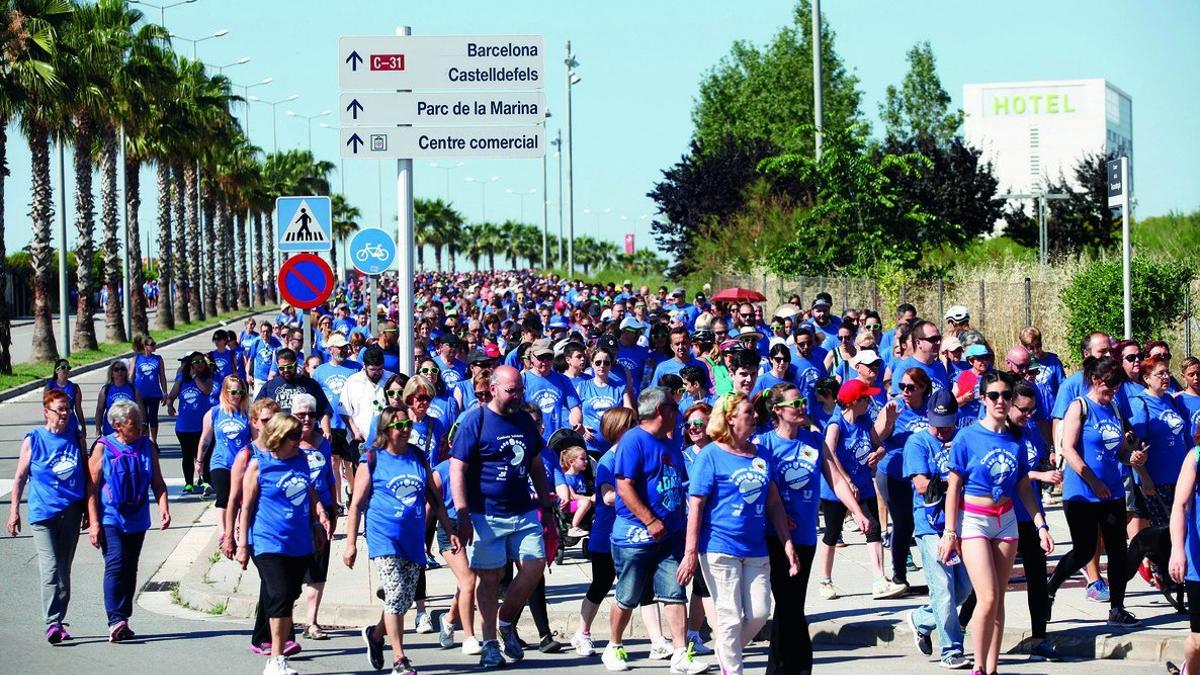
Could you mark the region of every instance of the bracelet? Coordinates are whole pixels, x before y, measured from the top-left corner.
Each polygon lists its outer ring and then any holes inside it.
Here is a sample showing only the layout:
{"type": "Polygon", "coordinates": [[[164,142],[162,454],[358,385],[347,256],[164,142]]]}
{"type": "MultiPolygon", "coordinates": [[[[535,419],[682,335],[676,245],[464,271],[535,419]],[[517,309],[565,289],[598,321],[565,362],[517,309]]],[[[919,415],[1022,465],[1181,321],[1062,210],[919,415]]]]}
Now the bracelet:
{"type": "Polygon", "coordinates": [[[1050,528],[1049,528],[1048,524],[1044,523],[1043,524],[1038,526],[1037,530],[1046,530],[1048,533],[1050,528]]]}
{"type": "Polygon", "coordinates": [[[956,531],[951,529],[946,529],[943,534],[943,536],[948,536],[955,539],[959,536],[956,531]]]}

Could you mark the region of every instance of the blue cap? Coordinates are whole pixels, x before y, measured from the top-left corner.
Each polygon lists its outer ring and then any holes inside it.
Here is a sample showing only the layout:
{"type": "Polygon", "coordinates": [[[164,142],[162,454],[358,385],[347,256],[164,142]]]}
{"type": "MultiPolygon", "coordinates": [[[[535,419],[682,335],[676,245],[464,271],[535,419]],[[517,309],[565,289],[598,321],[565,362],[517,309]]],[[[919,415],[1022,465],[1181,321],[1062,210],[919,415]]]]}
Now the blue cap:
{"type": "Polygon", "coordinates": [[[974,343],[967,347],[964,353],[964,358],[977,358],[988,357],[992,355],[986,344],[980,343],[974,343]]]}
{"type": "Polygon", "coordinates": [[[933,393],[928,403],[927,419],[931,427],[952,427],[957,425],[958,403],[950,389],[940,389],[933,393]]]}
{"type": "Polygon", "coordinates": [[[548,327],[553,330],[565,329],[569,328],[569,325],[565,318],[560,315],[553,315],[548,323],[548,327]]]}

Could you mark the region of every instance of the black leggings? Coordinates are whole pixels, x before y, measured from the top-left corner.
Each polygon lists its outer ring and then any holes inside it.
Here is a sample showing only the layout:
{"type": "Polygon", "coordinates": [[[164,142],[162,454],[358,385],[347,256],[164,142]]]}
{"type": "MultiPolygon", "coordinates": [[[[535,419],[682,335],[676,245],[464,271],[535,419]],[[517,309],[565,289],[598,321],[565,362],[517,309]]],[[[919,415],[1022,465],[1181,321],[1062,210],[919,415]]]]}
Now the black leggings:
{"type": "Polygon", "coordinates": [[[907,584],[907,561],[909,556],[914,528],[913,503],[913,489],[910,481],[887,477],[886,503],[892,523],[891,557],[893,572],[893,581],[898,584],[907,584]]]}
{"type": "MultiPolygon", "coordinates": [[[[549,622],[546,595],[545,575],[544,574],[530,595],[525,605],[518,612],[512,623],[516,624],[520,619],[526,605],[528,607],[540,639],[552,634],[549,622]]],[[[505,590],[514,577],[514,563],[509,562],[504,576],[501,583],[505,590]]]]}
{"type": "Polygon", "coordinates": [[[1100,502],[1069,500],[1063,504],[1073,546],[1060,560],[1050,580],[1048,592],[1052,596],[1064,582],[1087,565],[1097,548],[1097,529],[1103,537],[1107,560],[1111,608],[1123,608],[1127,582],[1131,575],[1127,569],[1126,510],[1123,500],[1111,500],[1100,502]]]}
{"type": "Polygon", "coordinates": [[[176,431],[176,435],[179,440],[182,458],[182,466],[185,482],[189,486],[195,483],[195,462],[197,455],[201,432],[192,432],[176,431]]]}
{"type": "Polygon", "coordinates": [[[1041,548],[1038,529],[1032,521],[1018,521],[1018,551],[1022,559],[1027,589],[1027,602],[1031,620],[1031,637],[1044,640],[1046,633],[1048,600],[1047,589],[1047,561],[1045,552],[1041,548]]]}
{"type": "Polygon", "coordinates": [[[614,564],[611,554],[605,553],[591,552],[591,561],[592,581],[584,597],[592,603],[598,605],[602,604],[614,584],[616,576],[614,564]]]}
{"type": "MultiPolygon", "coordinates": [[[[821,542],[828,546],[836,545],[843,528],[848,509],[839,501],[820,499],[820,507],[825,525],[821,542]]],[[[869,528],[865,538],[868,543],[878,542],[882,541],[878,510],[876,499],[872,497],[859,499],[859,505],[869,520],[869,528]]]]}
{"type": "Polygon", "coordinates": [[[767,535],[767,544],[770,561],[770,578],[774,604],[774,614],[771,622],[769,652],[766,674],[805,674],[811,672],[813,665],[813,650],[805,609],[806,593],[816,546],[794,545],[800,564],[799,573],[795,576],[789,576],[789,565],[785,555],[783,546],[775,536],[767,535]]]}

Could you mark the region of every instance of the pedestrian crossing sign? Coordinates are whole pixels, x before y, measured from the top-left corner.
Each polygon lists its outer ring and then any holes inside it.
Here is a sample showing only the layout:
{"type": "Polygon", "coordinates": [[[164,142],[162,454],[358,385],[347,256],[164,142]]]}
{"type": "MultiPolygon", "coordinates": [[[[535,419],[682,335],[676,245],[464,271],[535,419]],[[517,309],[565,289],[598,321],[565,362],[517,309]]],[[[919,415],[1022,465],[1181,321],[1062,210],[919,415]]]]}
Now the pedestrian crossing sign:
{"type": "Polygon", "coordinates": [[[332,247],[332,223],[330,198],[326,196],[289,196],[276,198],[276,213],[277,247],[279,251],[288,253],[329,251],[332,247]]]}

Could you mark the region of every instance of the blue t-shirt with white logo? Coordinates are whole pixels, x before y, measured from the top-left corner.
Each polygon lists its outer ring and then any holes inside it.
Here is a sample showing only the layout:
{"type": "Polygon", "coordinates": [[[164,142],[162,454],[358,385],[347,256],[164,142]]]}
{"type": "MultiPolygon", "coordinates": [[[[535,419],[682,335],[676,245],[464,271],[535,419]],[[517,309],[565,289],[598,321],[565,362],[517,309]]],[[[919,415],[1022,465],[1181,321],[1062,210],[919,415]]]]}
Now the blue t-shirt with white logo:
{"type": "Polygon", "coordinates": [[[793,526],[790,535],[794,545],[816,546],[818,505],[823,462],[823,436],[818,432],[807,430],[798,430],[795,439],[784,439],[773,430],[757,437],[757,443],[772,457],[773,471],[772,478],[776,485],[786,513],[793,526]]]}
{"type": "Polygon", "coordinates": [[[570,426],[569,413],[572,408],[580,406],[580,399],[574,387],[564,375],[553,371],[544,377],[530,371],[524,371],[522,375],[525,391],[525,401],[534,405],[542,411],[543,439],[548,440],[557,430],[570,426]]]}
{"type": "MultiPolygon", "coordinates": [[[[1033,419],[1028,419],[1022,431],[1020,442],[1026,453],[1027,466],[1030,471],[1035,471],[1048,454],[1047,446],[1037,424],[1033,419]]],[[[1021,499],[1014,497],[1015,511],[1018,521],[1025,522],[1032,522],[1032,517],[1021,499]]],[[[1035,500],[1041,507],[1041,497],[1040,484],[1036,481],[1031,480],[1032,491],[1035,500]]]]}
{"type": "MultiPolygon", "coordinates": [[[[944,443],[936,437],[927,429],[910,435],[903,450],[903,472],[907,478],[917,475],[924,475],[932,481],[947,481],[950,469],[950,443],[944,443]]],[[[940,495],[940,499],[932,500],[919,493],[913,485],[914,536],[933,535],[942,535],[945,523],[945,494],[940,495]]]]}
{"type": "Polygon", "coordinates": [[[920,368],[925,371],[931,381],[931,391],[926,393],[930,396],[937,391],[950,388],[950,380],[944,365],[941,361],[936,359],[929,365],[912,356],[893,362],[890,392],[893,396],[900,394],[900,386],[904,373],[911,368],[920,368]]]}
{"type": "Polygon", "coordinates": [[[427,469],[416,454],[420,451],[410,445],[406,452],[395,455],[382,448],[366,453],[360,461],[359,471],[366,466],[371,472],[372,493],[368,504],[365,531],[370,558],[395,556],[411,562],[425,562],[424,542],[427,469]],[[374,467],[370,468],[372,454],[374,458],[374,467]]]}
{"type": "Polygon", "coordinates": [[[899,410],[891,435],[882,441],[886,451],[876,470],[883,471],[888,478],[899,480],[905,479],[904,466],[904,448],[908,438],[915,433],[928,428],[928,422],[926,417],[927,401],[923,403],[920,408],[914,409],[904,403],[903,397],[895,399],[899,410]]]}
{"type": "Polygon", "coordinates": [[[451,456],[467,463],[468,506],[473,513],[501,516],[508,516],[524,514],[535,508],[528,489],[530,465],[539,458],[544,443],[530,414],[520,411],[502,416],[485,406],[464,413],[451,450],[451,456]],[[480,415],[482,415],[482,433],[480,433],[480,415]]]}
{"type": "MultiPolygon", "coordinates": [[[[357,370],[346,365],[352,362],[343,362],[343,365],[335,365],[331,363],[324,363],[316,368],[312,378],[320,385],[333,411],[339,410],[340,395],[347,379],[357,370]]],[[[346,425],[340,414],[331,415],[330,427],[334,429],[347,429],[346,425]]]]}
{"type": "MultiPolygon", "coordinates": [[[[1103,406],[1082,395],[1080,399],[1086,406],[1086,418],[1082,422],[1079,442],[1075,446],[1083,461],[1108,488],[1111,494],[1110,499],[1115,500],[1123,499],[1125,494],[1120,463],[1118,459],[1118,451],[1122,443],[1123,431],[1122,425],[1113,403],[1103,406]]],[[[1073,499],[1093,502],[1101,501],[1086,482],[1068,464],[1064,467],[1063,494],[1064,501],[1073,499]]]]}
{"type": "MultiPolygon", "coordinates": [[[[865,415],[858,417],[854,423],[850,423],[841,412],[836,411],[828,424],[837,424],[840,429],[838,444],[834,450],[838,459],[850,481],[858,488],[860,501],[875,496],[872,468],[868,464],[868,457],[875,450],[871,438],[871,420],[865,415]]],[[[838,498],[830,485],[822,477],[820,498],[835,502],[838,498]]]]}
{"type": "Polygon", "coordinates": [[[594,378],[576,381],[575,387],[582,404],[583,423],[596,438],[586,442],[589,453],[598,454],[605,452],[612,444],[602,438],[600,421],[605,411],[615,407],[620,407],[623,403],[626,386],[610,374],[604,385],[597,385],[594,378]]]}
{"type": "MultiPolygon", "coordinates": [[[[1156,398],[1145,390],[1131,399],[1132,414],[1129,421],[1136,436],[1149,444],[1148,457],[1145,466],[1155,484],[1176,483],[1184,457],[1192,445],[1190,441],[1193,432],[1188,411],[1169,393],[1156,398]]],[[[1135,472],[1134,476],[1140,485],[1141,477],[1135,472]]]]}
{"type": "Polygon", "coordinates": [[[726,451],[715,443],[709,443],[692,462],[688,486],[688,495],[706,498],[698,546],[699,553],[720,553],[740,558],[765,557],[767,553],[765,537],[767,524],[766,505],[771,473],[771,453],[760,446],[755,446],[756,454],[752,457],[746,457],[726,451]]]}
{"type": "MultiPolygon", "coordinates": [[[[687,476],[683,457],[678,443],[669,439],[659,439],[639,427],[635,427],[622,436],[615,449],[614,478],[631,480],[641,501],[664,525],[664,539],[681,538],[684,530],[685,483],[687,476]]],[[[630,547],[649,546],[654,542],[645,526],[626,506],[618,493],[615,504],[615,516],[611,538],[613,545],[630,547]]]]}
{"type": "Polygon", "coordinates": [[[1028,472],[1028,463],[1025,449],[1007,429],[997,433],[987,429],[980,423],[976,423],[958,432],[951,446],[950,469],[964,477],[965,495],[990,497],[994,501],[999,502],[1005,497],[1016,499],[1016,485],[1028,472]]]}

